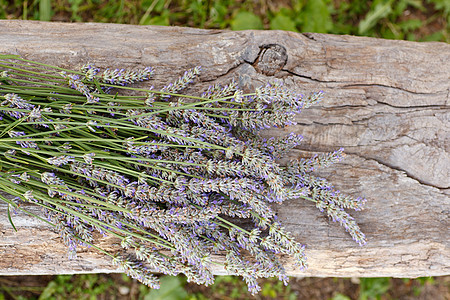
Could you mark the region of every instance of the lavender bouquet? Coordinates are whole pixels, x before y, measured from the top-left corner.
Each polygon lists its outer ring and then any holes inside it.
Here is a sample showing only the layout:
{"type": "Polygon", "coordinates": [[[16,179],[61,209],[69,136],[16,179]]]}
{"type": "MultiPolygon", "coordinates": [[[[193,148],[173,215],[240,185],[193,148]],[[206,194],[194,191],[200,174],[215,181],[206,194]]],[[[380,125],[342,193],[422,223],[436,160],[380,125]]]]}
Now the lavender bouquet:
{"type": "Polygon", "coordinates": [[[130,276],[153,288],[159,288],[157,273],[173,275],[184,273],[189,281],[207,285],[213,283],[212,264],[222,265],[229,273],[242,276],[252,294],[260,291],[257,279],[276,276],[287,284],[288,278],[279,257],[291,255],[299,268],[306,268],[305,248],[280,224],[271,205],[290,199],[302,199],[314,202],[318,209],[334,220],[339,222],[360,245],[365,244],[365,237],[353,219],[344,209],[360,210],[365,200],[340,194],[326,180],[313,176],[312,171],[339,161],[343,154],[342,149],[308,159],[295,160],[282,167],[277,160],[300,143],[302,137],[293,133],[281,138],[264,139],[258,135],[258,131],[272,127],[283,127],[294,123],[295,115],[321,99],[322,91],[306,97],[277,84],[263,86],[250,93],[244,93],[233,80],[225,85],[215,85],[196,95],[179,93],[201,73],[199,66],[187,71],[178,80],[159,89],[143,89],[128,87],[133,83],[149,80],[153,72],[151,68],[134,71],[119,69],[101,71],[90,63],[76,72],[8,55],[0,55],[0,190],[12,197],[0,193],[0,200],[9,203],[8,216],[14,228],[9,210],[22,209],[20,202],[30,202],[42,207],[48,223],[56,227],[69,250],[69,256],[73,258],[79,245],[93,247],[111,257],[113,262],[130,276]],[[121,245],[114,254],[102,249],[97,244],[103,235],[118,239],[121,245]],[[213,253],[225,258],[219,261],[212,260],[213,253]],[[242,221],[253,224],[244,226],[242,221]]]}

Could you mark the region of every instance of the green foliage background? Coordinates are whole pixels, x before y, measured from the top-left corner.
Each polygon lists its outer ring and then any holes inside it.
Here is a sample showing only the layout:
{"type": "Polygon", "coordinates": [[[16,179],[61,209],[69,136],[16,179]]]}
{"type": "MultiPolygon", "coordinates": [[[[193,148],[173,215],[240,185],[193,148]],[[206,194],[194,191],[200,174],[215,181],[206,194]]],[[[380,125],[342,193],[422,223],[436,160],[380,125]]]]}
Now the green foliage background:
{"type": "Polygon", "coordinates": [[[110,1],[90,0],[56,0],[12,1],[0,0],[0,19],[23,19],[80,22],[104,22],[149,25],[170,25],[237,30],[252,29],[277,29],[302,32],[314,32],[359,35],[392,39],[403,39],[419,41],[439,41],[450,42],[450,0],[375,0],[371,1],[359,0],[284,0],[277,1],[265,0],[244,1],[240,0],[114,0],[110,1]]]}
{"type": "Polygon", "coordinates": [[[308,278],[293,280],[292,285],[285,286],[275,278],[265,279],[262,283],[262,290],[257,297],[252,297],[247,291],[246,285],[241,278],[232,276],[217,276],[214,284],[209,287],[201,287],[194,284],[187,284],[185,277],[161,276],[161,289],[153,290],[136,282],[125,275],[91,274],[81,274],[79,275],[61,275],[53,276],[52,280],[38,284],[12,284],[18,277],[0,277],[0,300],[10,299],[21,300],[78,300],[92,300],[103,299],[126,300],[132,299],[139,300],[187,300],[234,299],[238,300],[257,299],[281,299],[285,300],[308,299],[339,300],[367,300],[378,299],[382,300],[401,299],[448,299],[449,277],[441,277],[436,280],[430,277],[411,279],[374,278],[344,279],[318,278],[310,280],[308,278]],[[436,293],[429,293],[432,289],[436,293]]]}

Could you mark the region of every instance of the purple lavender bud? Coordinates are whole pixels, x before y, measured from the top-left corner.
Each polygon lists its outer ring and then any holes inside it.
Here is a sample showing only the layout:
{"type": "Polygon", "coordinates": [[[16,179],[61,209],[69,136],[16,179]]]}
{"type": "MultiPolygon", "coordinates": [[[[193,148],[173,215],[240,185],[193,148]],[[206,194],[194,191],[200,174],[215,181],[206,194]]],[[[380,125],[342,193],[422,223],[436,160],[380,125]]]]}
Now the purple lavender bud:
{"type": "MultiPolygon", "coordinates": [[[[32,141],[20,140],[22,141],[16,141],[16,144],[18,144],[23,148],[30,148],[39,149],[36,143],[32,141]]],[[[25,132],[11,131],[9,131],[8,134],[11,137],[20,137],[18,138],[25,136],[25,132]]],[[[30,153],[24,150],[22,150],[25,154],[29,155],[30,153]]],[[[29,137],[25,137],[28,138],[29,140],[29,137]]]]}
{"type": "Polygon", "coordinates": [[[122,69],[117,69],[113,70],[107,69],[100,75],[100,80],[105,83],[116,85],[124,86],[132,83],[144,81],[149,79],[153,73],[153,68],[147,67],[142,70],[135,71],[131,71],[122,69]]]}
{"type": "Polygon", "coordinates": [[[74,162],[75,160],[73,156],[61,155],[63,156],[58,156],[52,157],[47,159],[47,163],[58,166],[58,167],[66,164],[70,162],[74,162]]]}
{"type": "Polygon", "coordinates": [[[86,164],[92,164],[93,162],[93,158],[94,158],[96,154],[94,153],[86,153],[88,154],[84,154],[83,157],[84,160],[86,164]]]}
{"type": "Polygon", "coordinates": [[[80,79],[78,75],[72,74],[68,74],[65,72],[60,72],[60,75],[66,79],[67,79],[69,86],[74,89],[86,96],[87,98],[92,97],[91,93],[89,89],[80,79]]]}
{"type": "MultiPolygon", "coordinates": [[[[183,76],[179,78],[172,84],[172,83],[163,87],[161,90],[163,92],[172,93],[176,93],[187,87],[187,85],[193,81],[200,73],[201,69],[202,68],[198,66],[185,72],[183,76]]],[[[167,100],[171,96],[169,95],[165,95],[164,94],[163,99],[167,100]]]]}
{"type": "MultiPolygon", "coordinates": [[[[21,109],[23,110],[32,111],[35,106],[27,101],[23,99],[18,95],[16,94],[10,93],[4,95],[5,101],[3,101],[0,105],[3,106],[7,106],[11,108],[21,109]]],[[[5,111],[5,114],[6,113],[13,117],[17,119],[23,118],[29,114],[29,112],[13,111],[5,111]]]]}
{"type": "Polygon", "coordinates": [[[31,190],[29,190],[25,192],[23,196],[28,202],[32,202],[36,203],[38,202],[33,196],[33,191],[31,190]]]}
{"type": "Polygon", "coordinates": [[[93,80],[95,76],[100,70],[93,65],[93,64],[88,63],[82,66],[80,71],[83,73],[84,73],[86,80],[90,81],[94,81],[93,80]]]}

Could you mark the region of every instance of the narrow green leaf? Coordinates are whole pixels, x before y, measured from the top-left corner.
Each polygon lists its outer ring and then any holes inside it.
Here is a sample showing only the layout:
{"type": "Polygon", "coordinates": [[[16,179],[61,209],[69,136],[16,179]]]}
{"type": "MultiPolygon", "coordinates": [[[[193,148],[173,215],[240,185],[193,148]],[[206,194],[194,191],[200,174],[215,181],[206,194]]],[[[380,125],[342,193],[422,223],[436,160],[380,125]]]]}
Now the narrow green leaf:
{"type": "Polygon", "coordinates": [[[2,132],[1,134],[0,132],[0,137],[3,137],[7,132],[20,124],[25,120],[26,120],[27,117],[26,116],[22,118],[15,121],[6,127],[2,132]]]}
{"type": "Polygon", "coordinates": [[[10,212],[10,204],[8,204],[7,212],[8,218],[9,221],[15,231],[17,232],[17,230],[12,220],[10,212]]]}
{"type": "Polygon", "coordinates": [[[164,10],[162,13],[156,16],[150,17],[152,16],[147,16],[146,18],[142,18],[140,22],[140,25],[152,25],[169,26],[170,24],[170,13],[168,10],[164,10]]]}
{"type": "Polygon", "coordinates": [[[388,16],[392,11],[392,0],[386,1],[376,1],[372,4],[372,8],[367,14],[364,20],[361,21],[358,27],[359,34],[364,35],[377,24],[378,21],[388,16]]]}
{"type": "Polygon", "coordinates": [[[57,286],[58,286],[56,282],[55,281],[51,281],[44,290],[41,294],[39,298],[38,298],[39,300],[48,299],[57,291],[57,286]]]}
{"type": "Polygon", "coordinates": [[[0,59],[16,59],[20,58],[20,55],[16,55],[4,54],[0,54],[0,59]]]}
{"type": "Polygon", "coordinates": [[[39,5],[39,17],[41,21],[50,21],[51,19],[52,10],[51,7],[51,1],[49,0],[40,0],[39,5]]]}

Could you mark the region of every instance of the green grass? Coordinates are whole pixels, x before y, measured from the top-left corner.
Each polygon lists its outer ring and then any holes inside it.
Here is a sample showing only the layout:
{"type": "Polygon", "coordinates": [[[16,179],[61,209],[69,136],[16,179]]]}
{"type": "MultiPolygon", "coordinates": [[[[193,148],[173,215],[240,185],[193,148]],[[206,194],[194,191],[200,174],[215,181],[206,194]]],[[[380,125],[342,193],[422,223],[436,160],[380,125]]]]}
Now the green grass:
{"type": "Polygon", "coordinates": [[[421,41],[439,41],[450,42],[450,0],[375,0],[371,1],[361,0],[293,0],[271,1],[266,0],[254,1],[230,0],[116,0],[109,1],[91,0],[56,0],[12,1],[0,0],[0,18],[15,19],[46,20],[76,22],[104,22],[149,25],[172,25],[208,28],[240,30],[247,29],[277,29],[304,32],[316,32],[358,35],[394,39],[421,41]]]}

